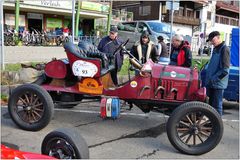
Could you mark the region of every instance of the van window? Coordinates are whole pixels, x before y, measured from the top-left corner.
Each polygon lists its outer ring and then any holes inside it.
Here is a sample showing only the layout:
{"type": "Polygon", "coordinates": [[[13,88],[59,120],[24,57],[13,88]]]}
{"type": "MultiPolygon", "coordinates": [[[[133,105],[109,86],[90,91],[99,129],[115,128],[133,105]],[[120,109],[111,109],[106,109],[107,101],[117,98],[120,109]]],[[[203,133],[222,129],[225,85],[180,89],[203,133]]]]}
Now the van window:
{"type": "Polygon", "coordinates": [[[146,28],[149,33],[148,27],[145,23],[141,22],[138,23],[138,29],[137,27],[138,31],[138,32],[142,33],[146,28]]]}
{"type": "Polygon", "coordinates": [[[162,23],[154,22],[147,22],[149,26],[151,29],[152,30],[155,32],[160,33],[162,32],[171,33],[170,28],[170,26],[166,24],[162,23]]]}
{"type": "Polygon", "coordinates": [[[136,24],[136,22],[128,22],[126,23],[122,23],[118,24],[118,29],[121,31],[126,31],[135,32],[136,24]]]}

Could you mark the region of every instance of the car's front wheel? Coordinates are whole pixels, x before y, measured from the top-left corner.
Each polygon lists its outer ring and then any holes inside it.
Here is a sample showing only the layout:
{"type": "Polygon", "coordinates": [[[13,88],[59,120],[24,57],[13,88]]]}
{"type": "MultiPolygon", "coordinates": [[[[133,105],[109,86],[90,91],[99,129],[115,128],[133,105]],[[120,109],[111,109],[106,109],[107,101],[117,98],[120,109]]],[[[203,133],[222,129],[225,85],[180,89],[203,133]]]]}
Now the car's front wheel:
{"type": "Polygon", "coordinates": [[[188,102],[181,105],[173,111],[173,112],[167,123],[167,133],[169,140],[174,147],[181,152],[186,154],[197,155],[203,154],[208,152],[215,148],[221,140],[223,133],[223,123],[221,118],[217,111],[209,105],[205,103],[201,102],[188,102]]]}

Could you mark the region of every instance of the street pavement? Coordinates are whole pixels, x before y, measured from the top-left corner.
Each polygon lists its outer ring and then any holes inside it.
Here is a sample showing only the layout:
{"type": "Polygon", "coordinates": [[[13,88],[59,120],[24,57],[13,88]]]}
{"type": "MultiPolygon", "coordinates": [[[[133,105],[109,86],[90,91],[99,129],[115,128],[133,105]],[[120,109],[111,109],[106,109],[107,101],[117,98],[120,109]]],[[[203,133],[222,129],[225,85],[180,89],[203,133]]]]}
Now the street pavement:
{"type": "MultiPolygon", "coordinates": [[[[7,63],[16,63],[39,62],[46,62],[51,61],[52,58],[56,58],[59,59],[63,58],[67,58],[66,54],[64,50],[63,46],[49,46],[45,47],[41,46],[5,46],[4,49],[4,62],[7,63]]],[[[193,58],[198,59],[202,58],[200,56],[194,55],[193,54],[193,58]]],[[[202,57],[203,59],[208,58],[208,56],[204,55],[202,57]]]]}
{"type": "Polygon", "coordinates": [[[56,58],[58,59],[67,57],[63,47],[61,46],[51,46],[47,47],[39,46],[5,46],[4,49],[4,62],[7,63],[15,63],[39,62],[46,62],[51,61],[52,58],[56,58]]]}
{"type": "Polygon", "coordinates": [[[63,127],[76,128],[85,139],[89,147],[90,153],[90,158],[95,159],[120,159],[118,158],[137,159],[215,159],[239,159],[239,112],[238,107],[228,107],[228,109],[224,111],[223,119],[224,125],[224,132],[222,140],[216,148],[206,154],[198,156],[193,156],[181,154],[175,149],[173,147],[168,140],[165,128],[168,117],[160,113],[152,112],[148,115],[143,114],[138,108],[134,107],[132,111],[128,111],[123,106],[120,118],[113,120],[102,120],[99,115],[99,102],[94,102],[92,103],[83,103],[71,109],[67,109],[55,108],[54,118],[53,119],[48,126],[41,130],[36,132],[25,131],[18,128],[10,118],[7,112],[7,107],[1,107],[1,135],[2,143],[6,143],[12,145],[21,150],[40,153],[41,143],[45,135],[55,129],[63,127]]]}

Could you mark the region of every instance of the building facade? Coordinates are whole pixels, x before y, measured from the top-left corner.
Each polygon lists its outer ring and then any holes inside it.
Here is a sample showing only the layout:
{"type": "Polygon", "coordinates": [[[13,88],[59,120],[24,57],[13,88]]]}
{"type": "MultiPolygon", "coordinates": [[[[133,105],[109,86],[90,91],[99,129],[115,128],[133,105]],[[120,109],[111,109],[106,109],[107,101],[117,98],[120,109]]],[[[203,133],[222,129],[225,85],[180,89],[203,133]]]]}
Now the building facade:
{"type": "MultiPolygon", "coordinates": [[[[223,40],[225,40],[227,45],[230,45],[230,41],[231,33],[232,28],[239,26],[239,2],[226,0],[227,1],[220,1],[212,0],[214,1],[203,0],[179,1],[179,2],[179,9],[174,11],[173,22],[173,30],[178,34],[182,35],[191,39],[192,49],[195,52],[205,41],[207,36],[211,31],[216,30],[220,31],[223,36],[223,40]],[[226,31],[226,27],[228,28],[226,31]]],[[[158,20],[170,24],[171,20],[171,11],[167,10],[166,1],[120,1],[118,2],[114,2],[113,7],[115,9],[124,10],[133,12],[133,20],[158,20]]]]}
{"type": "Polygon", "coordinates": [[[226,1],[216,1],[216,10],[215,14],[214,23],[215,23],[211,30],[216,30],[220,31],[224,41],[225,41],[227,45],[231,45],[231,34],[232,28],[235,28],[240,26],[239,17],[239,11],[240,13],[239,6],[239,1],[230,1],[224,0],[226,1]]]}
{"type": "MultiPolygon", "coordinates": [[[[48,31],[52,31],[58,28],[62,28],[67,27],[71,29],[72,7],[72,1],[48,0],[40,0],[36,1],[22,0],[20,2],[20,11],[19,26],[25,28],[29,30],[35,29],[39,31],[44,30],[48,31]]],[[[97,26],[96,21],[98,19],[104,18],[106,19],[108,15],[109,11],[109,2],[104,2],[98,3],[86,1],[81,1],[80,13],[80,17],[79,28],[81,34],[87,35],[91,34],[96,27],[97,26]]],[[[11,28],[15,28],[15,1],[9,0],[5,0],[3,5],[4,17],[4,24],[11,28]]]]}

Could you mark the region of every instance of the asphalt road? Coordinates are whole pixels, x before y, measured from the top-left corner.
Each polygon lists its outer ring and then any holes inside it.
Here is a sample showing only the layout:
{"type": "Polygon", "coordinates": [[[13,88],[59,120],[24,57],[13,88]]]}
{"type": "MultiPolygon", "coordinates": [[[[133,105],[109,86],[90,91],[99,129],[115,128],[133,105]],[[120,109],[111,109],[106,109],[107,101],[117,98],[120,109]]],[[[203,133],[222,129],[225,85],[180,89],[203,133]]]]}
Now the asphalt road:
{"type": "Polygon", "coordinates": [[[155,159],[239,159],[239,108],[231,107],[224,111],[223,119],[224,125],[224,132],[223,137],[219,145],[211,151],[203,155],[197,156],[191,156],[182,154],[175,150],[168,140],[165,128],[165,125],[168,117],[158,113],[152,112],[148,115],[143,114],[137,107],[130,111],[125,110],[117,120],[102,120],[99,115],[99,103],[87,103],[79,105],[71,109],[62,109],[56,108],[53,119],[47,127],[37,132],[30,132],[19,129],[11,120],[7,112],[7,107],[1,107],[1,135],[2,143],[7,143],[21,150],[40,153],[41,143],[45,135],[51,131],[60,127],[64,127],[77,128],[79,132],[85,139],[89,147],[90,153],[90,158],[105,159],[127,158],[142,159],[154,158],[155,159]]]}

